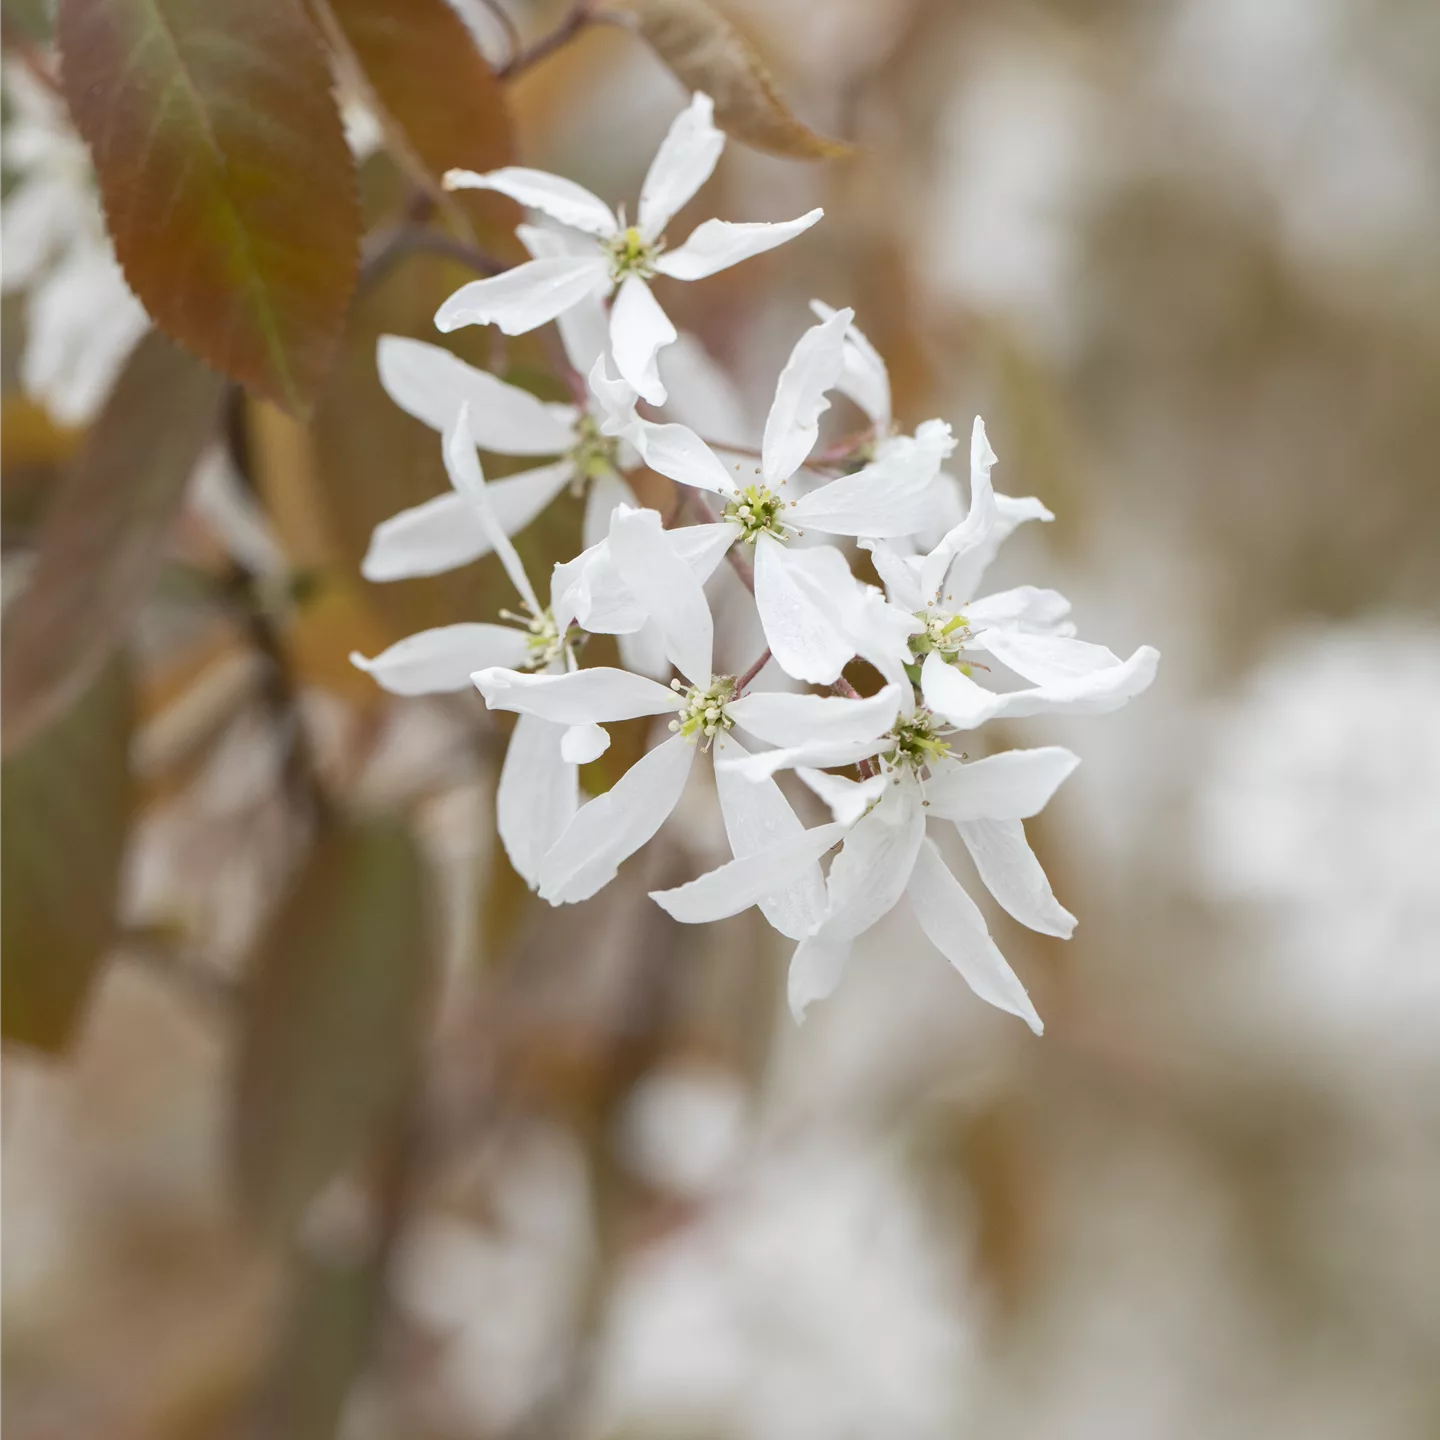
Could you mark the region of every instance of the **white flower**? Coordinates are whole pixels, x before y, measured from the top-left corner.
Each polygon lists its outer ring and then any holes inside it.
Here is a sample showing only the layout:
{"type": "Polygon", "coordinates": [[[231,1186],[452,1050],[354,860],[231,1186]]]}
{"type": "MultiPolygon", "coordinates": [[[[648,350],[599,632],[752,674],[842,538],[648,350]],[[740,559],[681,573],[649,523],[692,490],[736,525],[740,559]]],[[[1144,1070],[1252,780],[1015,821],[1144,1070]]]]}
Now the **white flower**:
{"type": "MultiPolygon", "coordinates": [[[[378,340],[377,362],[382,385],[395,404],[437,431],[446,431],[463,405],[467,409],[469,434],[477,447],[499,455],[560,458],[488,484],[486,490],[500,531],[507,536],[520,532],[566,487],[586,486],[585,544],[604,538],[615,505],[635,498],[618,471],[629,461],[624,442],[601,432],[597,413],[571,405],[546,402],[467,363],[437,345],[388,334],[378,340]]],[[[361,569],[364,577],[376,582],[437,574],[470,562],[492,551],[490,533],[467,496],[455,490],[394,515],[376,527],[361,569]]]]}
{"type": "Polygon", "coordinates": [[[5,91],[11,112],[4,133],[4,163],[19,178],[0,208],[0,247],[4,253],[3,284],[6,291],[28,289],[25,345],[19,376],[26,393],[41,402],[62,424],[85,425],[98,410],[128,354],[148,326],[148,316],[125,284],[105,230],[87,150],[71,128],[61,106],[21,65],[4,66],[5,91]]]}
{"type": "Polygon", "coordinates": [[[593,296],[615,294],[609,320],[611,346],[620,375],[646,400],[659,405],[667,398],[655,361],[658,352],[678,335],[646,283],[657,274],[685,282],[705,278],[794,238],[822,218],[820,208],[781,224],[735,224],[712,219],[703,223],[677,249],[665,250],[664,226],[712,174],[724,145],[724,135],[712,124],[713,104],[708,96],[698,93],[671,126],[642,185],[636,225],[628,225],[590,191],[567,179],[516,166],[483,174],[453,169],[444,177],[447,187],[496,190],[568,227],[571,243],[504,273],[463,286],[440,307],[435,322],[443,332],[468,324],[497,324],[506,334],[522,334],[558,317],[593,296]]]}
{"type": "MultiPolygon", "coordinates": [[[[523,614],[501,613],[514,624],[460,623],[420,632],[399,642],[372,659],[352,652],[351,662],[372,675],[387,691],[404,696],[463,691],[473,671],[500,664],[553,674],[575,666],[569,615],[542,605],[502,525],[492,498],[496,486],[486,485],[476,454],[468,404],[461,403],[445,429],[444,448],[446,467],[457,493],[502,563],[519,596],[523,614]]],[[[556,723],[536,715],[522,715],[512,733],[497,790],[497,829],[515,870],[533,886],[539,883],[541,860],[574,817],[579,801],[577,766],[602,754],[610,738],[595,725],[556,723]]]]}
{"type": "MultiPolygon", "coordinates": [[[[1040,810],[1079,761],[1070,751],[1055,747],[1011,751],[966,764],[951,754],[951,733],[928,712],[907,701],[889,732],[870,744],[876,771],[864,782],[801,768],[800,775],[831,808],[836,824],[802,832],[823,841],[843,829],[845,841],[829,870],[823,912],[801,939],[791,963],[788,991],[792,1013],[800,1020],[811,1001],[827,997],[838,984],[853,943],[907,895],[924,932],[982,999],[1024,1019],[1037,1034],[1044,1028],[1024,988],[995,945],[982,916],[925,832],[928,818],[954,823],[989,891],[1014,918],[1040,932],[1068,938],[1076,921],[1057,901],[1025,838],[1022,821],[1040,810]]],[[[779,875],[796,846],[783,840],[758,847],[691,883],[651,895],[675,920],[705,924],[759,903],[769,919],[770,891],[756,895],[757,876],[779,875]]],[[[716,779],[744,786],[765,768],[754,764],[746,759],[721,758],[716,779]]],[[[761,778],[774,802],[789,808],[772,779],[761,778]]]]}
{"type": "Polygon", "coordinates": [[[1016,718],[1054,712],[1103,713],[1119,708],[1152,684],[1160,657],[1153,647],[1141,646],[1124,662],[1105,647],[1077,640],[1067,619],[1070,603],[1056,591],[1027,586],[975,599],[968,598],[998,544],[996,536],[1005,526],[989,476],[995,459],[979,417],[972,432],[971,503],[967,515],[927,555],[903,556],[882,541],[866,541],[893,605],[914,615],[923,628],[908,639],[909,660],[920,663],[919,681],[926,705],[958,729],[970,729],[996,717],[1016,718]],[[985,653],[1031,684],[1026,688],[1003,693],[987,690],[970,677],[975,652],[985,653]]]}
{"type": "MultiPolygon", "coordinates": [[[[713,620],[699,579],[654,510],[617,510],[608,540],[611,558],[633,601],[662,635],[665,651],[683,678],[667,686],[627,671],[600,667],[559,674],[524,674],[508,668],[483,668],[472,678],[489,705],[571,726],[604,724],[649,715],[670,715],[671,738],[649,752],[607,792],[586,803],[540,866],[539,893],[553,904],[584,900],[613,879],[620,864],[653,836],[679,800],[698,748],[715,746],[723,753],[747,754],[731,731],[738,727],[764,743],[785,749],[819,737],[836,747],[867,748],[893,725],[904,697],[896,684],[865,700],[776,693],[736,693],[735,678],[713,672],[713,620]]],[[[780,911],[792,905],[800,919],[785,922],[802,933],[818,916],[788,895],[793,888],[815,887],[818,857],[840,839],[840,828],[829,827],[832,833],[800,832],[784,856],[772,856],[769,872],[745,877],[748,885],[780,911]]],[[[763,795],[754,806],[744,797],[747,812],[766,806],[763,795]]]]}
{"type": "Polygon", "coordinates": [[[845,310],[804,332],[780,376],[763,435],[760,466],[750,467],[755,478],[736,477],[740,463],[726,464],[692,429],[677,423],[653,423],[636,416],[630,386],[607,376],[601,364],[592,371],[591,385],[609,415],[604,428],[629,440],[650,468],[680,483],[720,496],[732,541],[754,546],[755,599],[762,626],[775,659],[790,676],[818,684],[832,683],[857,652],[886,670],[879,654],[914,628],[904,615],[888,616],[867,598],[839,551],[829,546],[797,547],[791,543],[808,531],[839,536],[905,536],[924,524],[941,462],[953,446],[948,425],[934,420],[914,437],[898,437],[885,458],[791,500],[784,489],[811,454],[828,401],[825,397],[840,377],[851,311],[845,310]]]}

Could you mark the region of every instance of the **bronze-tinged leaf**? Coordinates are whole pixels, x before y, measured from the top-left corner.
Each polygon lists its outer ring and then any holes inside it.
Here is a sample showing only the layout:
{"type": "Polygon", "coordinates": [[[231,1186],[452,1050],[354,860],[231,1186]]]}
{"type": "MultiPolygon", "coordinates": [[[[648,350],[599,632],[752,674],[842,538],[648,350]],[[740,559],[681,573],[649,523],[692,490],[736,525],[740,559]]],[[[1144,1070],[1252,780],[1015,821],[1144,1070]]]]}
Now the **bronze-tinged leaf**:
{"type": "Polygon", "coordinates": [[[353,169],[333,97],[325,55],[299,0],[59,0],[56,28],[66,100],[93,157],[110,232],[128,282],[159,326],[208,362],[254,391],[302,414],[328,370],[357,271],[359,223],[353,169]]]}
{"type": "Polygon", "coordinates": [[[290,895],[257,943],[246,976],[234,1116],[235,1170],[246,1209],[266,1231],[285,1234],[320,1187],[358,1159],[393,1120],[409,1091],[426,1014],[433,955],[423,862],[409,833],[397,822],[376,820],[324,830],[290,895]]]}
{"type": "Polygon", "coordinates": [[[224,380],[153,331],[133,351],[103,411],[46,508],[38,535],[36,567],[25,589],[7,609],[0,634],[0,674],[3,678],[4,746],[7,753],[69,707],[94,678],[124,636],[154,582],[164,542],[198,456],[215,431],[224,380]]]}
{"type": "Polygon", "coordinates": [[[842,157],[853,152],[853,147],[815,132],[795,118],[779,95],[773,81],[751,44],[731,23],[704,0],[602,0],[597,16],[631,26],[644,38],[688,89],[704,91],[714,99],[716,122],[731,135],[756,148],[789,158],[810,160],[842,157]]]}
{"type": "Polygon", "coordinates": [[[131,811],[132,792],[128,764],[131,723],[130,689],[123,665],[117,657],[70,710],[0,765],[0,891],[0,968],[3,972],[3,1035],[50,1052],[61,1049],[71,1036],[95,971],[113,939],[121,859],[131,811]]]}
{"type": "MultiPolygon", "coordinates": [[[[371,94],[393,144],[435,196],[469,214],[469,199],[490,201],[501,197],[450,194],[439,187],[447,169],[465,168],[483,172],[506,165],[514,157],[511,124],[504,88],[476,47],[471,35],[446,0],[314,0],[324,28],[346,52],[371,94]]],[[[513,228],[519,211],[512,204],[475,206],[484,216],[513,228]]]]}

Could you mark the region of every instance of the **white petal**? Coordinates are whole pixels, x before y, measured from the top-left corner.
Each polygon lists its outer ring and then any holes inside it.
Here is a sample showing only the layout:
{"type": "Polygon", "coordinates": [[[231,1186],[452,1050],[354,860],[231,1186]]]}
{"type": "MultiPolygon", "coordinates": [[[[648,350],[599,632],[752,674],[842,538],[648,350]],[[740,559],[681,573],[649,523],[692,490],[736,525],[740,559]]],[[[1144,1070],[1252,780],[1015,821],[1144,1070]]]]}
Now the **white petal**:
{"type": "Polygon", "coordinates": [[[656,357],[661,349],[677,339],[677,332],[644,280],[632,274],[622,282],[611,309],[610,326],[611,349],[620,374],[644,400],[657,405],[664,403],[667,394],[659,375],[656,357]]]}
{"type": "Polygon", "coordinates": [[[777,692],[750,693],[731,703],[727,710],[736,723],[763,741],[780,746],[794,746],[812,742],[836,744],[868,740],[885,734],[893,727],[901,705],[901,687],[891,685],[870,697],[856,699],[777,692]]]}
{"type": "Polygon", "coordinates": [[[445,300],[435,315],[436,328],[446,333],[469,324],[496,324],[505,334],[518,335],[534,330],[590,296],[609,274],[604,256],[589,258],[554,257],[530,261],[495,276],[469,282],[445,300]]]}
{"type": "Polygon", "coordinates": [[[992,626],[1015,627],[1029,630],[1052,631],[1063,622],[1072,608],[1068,599],[1058,591],[1030,586],[1022,586],[965,602],[964,613],[971,626],[978,630],[992,626]]]}
{"type": "Polygon", "coordinates": [[[671,663],[666,653],[663,637],[653,625],[645,623],[636,631],[618,633],[616,639],[622,665],[630,671],[659,680],[671,673],[671,663]]]}
{"type": "Polygon", "coordinates": [[[647,242],[658,238],[673,215],[692,197],[711,175],[724,148],[725,135],[713,125],[713,103],[707,95],[696,92],[689,107],[676,117],[653,160],[642,185],[638,213],[638,226],[647,242]]]}
{"type": "Polygon", "coordinates": [[[675,423],[657,424],[638,419],[626,433],[647,467],[677,482],[728,496],[735,493],[736,483],[732,474],[703,440],[686,426],[675,423]]]}
{"type": "MultiPolygon", "coordinates": [[[[491,542],[486,528],[469,500],[454,490],[395,515],[376,527],[360,570],[367,580],[379,582],[444,573],[492,552],[491,542]]],[[[524,529],[572,479],[573,468],[569,461],[561,461],[486,484],[498,524],[507,535],[524,529]]]]}
{"type": "MultiPolygon", "coordinates": [[[[597,271],[595,290],[555,317],[567,358],[575,371],[582,376],[587,375],[609,346],[608,315],[603,302],[611,287],[608,271],[597,271]]],[[[537,259],[558,256],[594,258],[594,246],[586,237],[556,228],[527,225],[520,225],[515,232],[532,256],[537,259]]]]}
{"type": "MultiPolygon", "coordinates": [[[[843,368],[837,388],[862,410],[882,434],[888,430],[892,421],[892,403],[889,376],[883,359],[868,339],[852,322],[847,332],[843,368]]],[[[837,312],[820,300],[811,300],[811,309],[822,320],[828,319],[837,312]]]]}
{"type": "Polygon", "coordinates": [[[826,918],[818,933],[828,938],[854,939],[875,924],[894,907],[908,884],[926,827],[917,786],[906,780],[892,780],[878,803],[855,826],[832,864],[827,884],[829,902],[826,918]]]}
{"type": "Polygon", "coordinates": [[[609,542],[611,555],[623,581],[665,638],[666,650],[674,664],[694,685],[709,686],[712,672],[713,622],[704,592],[693,571],[672,545],[656,511],[618,510],[612,520],[609,542]]]}
{"type": "Polygon", "coordinates": [[[580,801],[576,768],[563,760],[561,750],[564,727],[531,715],[521,715],[514,726],[496,791],[497,830],[512,865],[533,889],[539,884],[540,863],[573,818],[580,801]]]}
{"type": "MultiPolygon", "coordinates": [[[[834,820],[852,824],[858,821],[885,790],[890,778],[882,773],[863,781],[852,780],[846,777],[807,767],[798,767],[795,772],[798,778],[829,807],[834,820]]],[[[723,771],[717,766],[717,778],[723,771]]],[[[760,787],[751,785],[745,788],[755,789],[760,787]]]]}
{"type": "Polygon", "coordinates": [[[678,709],[682,702],[675,692],[647,678],[613,668],[597,667],[560,674],[530,674],[502,668],[482,669],[471,677],[490,708],[532,714],[568,726],[590,723],[603,724],[636,717],[666,713],[678,709]]]}
{"type": "Polygon", "coordinates": [[[947,533],[923,562],[921,573],[922,590],[928,600],[939,595],[944,588],[946,575],[955,559],[990,543],[999,519],[990,473],[996,458],[989,444],[982,418],[977,416],[972,427],[971,448],[971,499],[966,518],[947,533]]]}
{"type": "Polygon", "coordinates": [[[846,329],[853,318],[853,310],[844,309],[806,331],[794,347],[779,378],[765,428],[762,447],[762,473],[767,483],[773,486],[790,477],[808,457],[818,438],[820,416],[831,407],[825,393],[835,386],[843,367],[846,329]]]}
{"type": "MultiPolygon", "coordinates": [[[[715,782],[723,820],[733,854],[738,857],[750,856],[774,843],[803,833],[801,822],[774,780],[756,782],[740,777],[726,764],[745,757],[746,750],[734,736],[721,733],[715,738],[715,782]]],[[[771,891],[758,902],[766,920],[780,933],[798,940],[811,932],[822,920],[827,902],[820,864],[814,863],[782,889],[771,891]]]]}
{"type": "Polygon", "coordinates": [[[874,756],[890,746],[887,739],[871,739],[834,742],[818,741],[764,751],[718,765],[717,769],[730,768],[734,774],[750,782],[757,783],[768,779],[784,769],[805,767],[816,769],[846,766],[874,756]]]}
{"type": "Polygon", "coordinates": [[[690,567],[702,584],[709,580],[735,541],[737,532],[735,527],[725,522],[717,522],[681,527],[667,532],[674,547],[690,567]]]}
{"type": "Polygon", "coordinates": [[[810,1004],[828,998],[837,987],[850,956],[851,946],[849,940],[824,938],[817,935],[805,939],[795,950],[789,969],[787,983],[787,1001],[796,1024],[801,1023],[810,1004]]]}
{"type": "Polygon", "coordinates": [[[1079,757],[1063,747],[1045,747],[1008,751],[986,758],[941,769],[923,788],[931,816],[956,822],[974,819],[1025,819],[1038,813],[1079,763],[1079,757]]]}
{"type": "Polygon", "coordinates": [[[1064,685],[1121,665],[1119,658],[1106,647],[1063,636],[1036,634],[1005,627],[984,630],[977,638],[978,643],[1009,668],[1035,685],[1045,687],[1064,685]]]}
{"type": "Polygon", "coordinates": [[[792,221],[772,224],[762,223],[733,223],[712,219],[701,224],[679,248],[663,253],[655,264],[659,272],[679,280],[692,281],[707,277],[791,240],[808,229],[823,216],[823,209],[817,208],[792,221]]]}
{"type": "Polygon", "coordinates": [[[951,565],[947,579],[948,589],[962,601],[977,594],[985,571],[994,559],[1002,543],[1023,523],[1034,521],[1051,522],[1054,518],[1053,513],[1034,497],[1018,498],[994,493],[997,518],[987,540],[968,549],[964,555],[957,556],[951,565]]]}
{"type": "Polygon", "coordinates": [[[568,763],[579,765],[590,763],[606,752],[610,744],[610,735],[603,727],[593,724],[577,724],[565,729],[561,742],[561,755],[568,763]]]}
{"type": "Polygon", "coordinates": [[[930,507],[931,492],[939,473],[940,460],[933,450],[903,436],[902,442],[889,448],[885,456],[855,474],[828,482],[805,495],[785,515],[788,523],[833,534],[884,538],[908,535],[923,526],[930,507]]]}
{"type": "Polygon", "coordinates": [[[1043,870],[1028,843],[1021,820],[980,820],[962,821],[957,827],[983,880],[998,903],[1018,922],[1041,933],[1069,938],[1076,924],[1075,918],[1057,902],[1043,870]]]}
{"type": "Polygon", "coordinates": [[[495,552],[518,594],[533,614],[540,614],[541,608],[521,561],[502,524],[483,474],[468,427],[468,406],[463,403],[444,437],[443,454],[447,473],[456,490],[470,503],[495,552]]]}
{"type": "Polygon", "coordinates": [[[573,181],[543,171],[511,166],[483,174],[461,169],[448,170],[444,177],[445,188],[490,190],[505,194],[527,208],[540,211],[563,224],[600,238],[608,238],[619,232],[618,222],[608,206],[592,193],[573,181]]]}
{"type": "Polygon", "coordinates": [[[756,541],[754,563],[755,601],[765,638],[777,663],[792,677],[818,684],[835,682],[855,651],[835,626],[836,612],[802,579],[802,573],[791,569],[792,551],[772,536],[761,534],[756,541]]]}
{"type": "Polygon", "coordinates": [[[979,998],[1024,1020],[1036,1034],[1044,1033],[1042,1023],[1024,987],[992,940],[981,912],[945,864],[933,842],[927,840],[920,848],[907,890],[914,912],[927,938],[947,958],[979,998]]]}
{"type": "Polygon", "coordinates": [[[690,924],[710,923],[742,912],[804,876],[824,854],[841,842],[850,827],[832,822],[780,840],[753,854],[737,858],[686,884],[669,890],[650,892],[650,897],[678,922],[690,924]]]}
{"type": "Polygon", "coordinates": [[[468,404],[471,433],[477,447],[499,454],[523,456],[561,455],[575,443],[574,430],[577,413],[573,407],[547,404],[531,393],[472,366],[441,347],[405,337],[384,334],[377,343],[377,370],[386,393],[406,412],[439,432],[445,429],[462,403],[468,404]]]}
{"type": "Polygon", "coordinates": [[[588,484],[582,526],[582,546],[588,550],[604,541],[608,535],[612,516],[620,505],[636,506],[638,502],[628,484],[617,473],[609,472],[592,479],[588,484]]]}
{"type": "Polygon", "coordinates": [[[1001,713],[1005,706],[1006,697],[983,688],[932,651],[921,666],[921,687],[925,704],[934,712],[959,729],[973,729],[1001,713]]]}
{"type": "Polygon", "coordinates": [[[512,627],[479,623],[462,623],[423,631],[401,640],[370,660],[353,651],[350,662],[373,676],[382,687],[393,693],[407,696],[468,690],[473,671],[494,666],[512,667],[522,663],[528,654],[525,633],[512,627]]]}
{"type": "Polygon", "coordinates": [[[553,904],[572,903],[587,899],[614,878],[620,864],[652,838],[677,804],[695,758],[696,746],[688,739],[677,735],[646,754],[610,790],[583,805],[541,866],[540,895],[553,904]]]}
{"type": "MultiPolygon", "coordinates": [[[[1143,645],[1129,659],[1071,679],[1002,694],[994,694],[966,681],[973,702],[975,694],[986,699],[987,711],[981,719],[993,717],[1021,718],[1050,713],[1093,714],[1108,713],[1121,707],[1152,684],[1158,667],[1159,651],[1143,645]]],[[[960,720],[948,705],[961,691],[951,683],[944,707],[927,697],[927,702],[964,729],[981,722],[960,720]]]]}
{"type": "MultiPolygon", "coordinates": [[[[636,413],[637,393],[629,383],[617,375],[612,374],[603,350],[587,372],[587,383],[594,400],[592,411],[600,422],[601,431],[607,435],[629,437],[630,433],[639,422],[636,413]]],[[[609,343],[607,318],[606,348],[609,343]]]]}
{"type": "Polygon", "coordinates": [[[858,547],[869,551],[876,570],[885,586],[889,599],[897,606],[912,613],[924,608],[926,600],[920,584],[918,560],[902,555],[884,540],[861,539],[858,547]]]}

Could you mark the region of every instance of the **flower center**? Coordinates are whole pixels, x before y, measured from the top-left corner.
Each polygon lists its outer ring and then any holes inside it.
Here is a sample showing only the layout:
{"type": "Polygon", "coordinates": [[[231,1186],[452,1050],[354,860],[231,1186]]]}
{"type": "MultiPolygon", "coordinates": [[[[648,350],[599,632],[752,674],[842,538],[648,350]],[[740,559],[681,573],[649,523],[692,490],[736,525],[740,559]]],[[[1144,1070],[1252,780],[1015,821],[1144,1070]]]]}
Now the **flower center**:
{"type": "Polygon", "coordinates": [[[567,647],[583,638],[583,632],[572,625],[564,636],[560,632],[551,610],[547,608],[537,613],[532,612],[529,606],[522,603],[524,614],[502,609],[499,617],[522,627],[526,632],[527,657],[519,668],[530,671],[541,671],[562,657],[567,647]]]}
{"type": "Polygon", "coordinates": [[[597,421],[588,414],[581,414],[575,428],[575,442],[568,454],[579,480],[595,480],[618,469],[619,453],[619,438],[603,434],[597,421]]]}
{"type": "Polygon", "coordinates": [[[925,627],[923,631],[908,638],[910,651],[917,658],[936,651],[945,659],[953,663],[971,634],[967,618],[962,614],[949,615],[943,612],[921,611],[915,613],[915,618],[921,620],[925,627]]]}
{"type": "Polygon", "coordinates": [[[781,520],[786,503],[781,496],[762,484],[752,484],[743,488],[724,508],[723,518],[740,527],[742,543],[754,543],[760,534],[769,534],[782,541],[789,539],[789,532],[781,520]]]}
{"type": "Polygon", "coordinates": [[[631,225],[608,242],[605,247],[610,263],[612,279],[617,283],[630,276],[647,279],[655,274],[655,263],[664,247],[662,241],[646,242],[637,227],[631,225]]]}
{"type": "Polygon", "coordinates": [[[677,716],[669,725],[670,731],[696,741],[703,735],[706,748],[718,733],[729,731],[734,723],[727,714],[725,706],[734,696],[734,679],[728,676],[713,677],[708,688],[693,687],[685,688],[680,680],[672,680],[670,687],[683,695],[684,703],[677,716]]]}
{"type": "Polygon", "coordinates": [[[884,761],[895,768],[903,767],[916,772],[934,765],[951,753],[951,746],[937,727],[933,715],[923,708],[907,719],[899,722],[891,733],[893,748],[882,755],[884,761]]]}

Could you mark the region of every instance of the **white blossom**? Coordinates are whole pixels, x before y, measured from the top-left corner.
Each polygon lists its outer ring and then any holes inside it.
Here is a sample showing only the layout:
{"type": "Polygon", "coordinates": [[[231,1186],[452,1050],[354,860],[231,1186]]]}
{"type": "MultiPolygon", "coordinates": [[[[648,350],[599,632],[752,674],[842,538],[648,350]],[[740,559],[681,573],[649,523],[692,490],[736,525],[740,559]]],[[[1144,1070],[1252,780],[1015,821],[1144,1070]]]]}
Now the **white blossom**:
{"type": "Polygon", "coordinates": [[[526,264],[460,288],[438,310],[435,323],[444,332],[469,324],[497,324],[506,334],[524,334],[598,296],[614,296],[609,315],[609,337],[618,373],[647,401],[660,405],[667,397],[657,366],[657,353],[678,335],[648,284],[657,274],[685,282],[705,278],[794,238],[822,218],[818,208],[790,222],[737,224],[714,219],[704,222],[676,249],[666,249],[665,226],[711,175],[724,147],[724,134],[713,125],[710,97],[696,92],[689,107],[675,119],[643,182],[635,225],[574,181],[514,165],[484,174],[454,169],[444,177],[447,187],[496,190],[567,228],[562,240],[526,264]]]}

